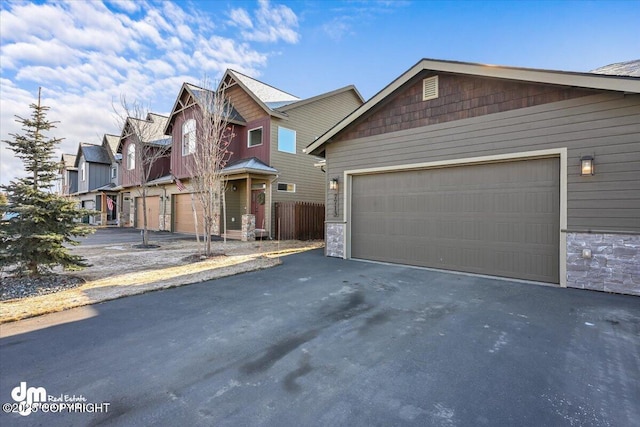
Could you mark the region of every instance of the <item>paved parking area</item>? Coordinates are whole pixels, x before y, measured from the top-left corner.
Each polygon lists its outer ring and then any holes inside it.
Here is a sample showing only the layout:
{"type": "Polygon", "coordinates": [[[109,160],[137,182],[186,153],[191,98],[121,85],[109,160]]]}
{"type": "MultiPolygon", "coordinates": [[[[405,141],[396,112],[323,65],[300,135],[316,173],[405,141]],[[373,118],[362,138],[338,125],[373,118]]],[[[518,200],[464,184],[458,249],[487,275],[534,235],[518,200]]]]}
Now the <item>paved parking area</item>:
{"type": "Polygon", "coordinates": [[[81,396],[91,403],[109,402],[107,413],[1,414],[0,425],[171,425],[362,426],[381,425],[490,426],[504,425],[637,426],[640,408],[640,298],[571,289],[565,289],[323,257],[320,250],[283,258],[284,264],[276,268],[123,299],[0,327],[0,402],[13,402],[9,392],[22,381],[33,387],[44,387],[50,396],[81,396]]]}

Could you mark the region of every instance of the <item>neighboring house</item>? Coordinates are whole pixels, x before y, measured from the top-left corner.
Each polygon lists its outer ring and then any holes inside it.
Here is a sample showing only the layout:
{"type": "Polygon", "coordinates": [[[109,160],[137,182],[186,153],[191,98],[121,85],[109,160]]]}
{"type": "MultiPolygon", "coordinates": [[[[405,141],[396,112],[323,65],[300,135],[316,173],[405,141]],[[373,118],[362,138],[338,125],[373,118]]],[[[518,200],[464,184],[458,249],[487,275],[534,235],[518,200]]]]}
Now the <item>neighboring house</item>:
{"type": "MultiPolygon", "coordinates": [[[[275,222],[274,209],[275,203],[287,201],[324,203],[324,178],[323,170],[314,167],[315,159],[304,154],[303,149],[341,119],[361,105],[363,101],[355,87],[349,86],[307,99],[301,99],[233,70],[226,70],[217,91],[225,87],[225,94],[233,108],[228,119],[235,135],[229,148],[233,155],[223,171],[227,181],[225,196],[227,230],[240,230],[242,214],[255,214],[257,233],[275,238],[275,222]]],[[[186,187],[185,192],[172,189],[173,199],[172,231],[194,233],[194,225],[189,180],[191,172],[187,164],[195,149],[189,145],[189,133],[198,128],[192,121],[198,118],[197,110],[200,102],[207,98],[204,94],[206,90],[190,84],[184,83],[167,122],[166,134],[172,137],[171,171],[186,187]]],[[[221,231],[222,224],[218,224],[214,228],[221,231]]]]}
{"type": "Polygon", "coordinates": [[[147,226],[148,230],[169,230],[169,224],[165,218],[169,218],[170,200],[167,196],[166,185],[173,182],[170,172],[170,160],[171,138],[163,134],[167,121],[167,117],[150,112],[144,120],[130,117],[126,121],[121,134],[117,148],[116,153],[121,155],[121,179],[120,184],[123,189],[121,193],[122,215],[120,219],[123,225],[134,226],[141,229],[144,223],[143,206],[143,182],[146,189],[147,226]]]}
{"type": "Polygon", "coordinates": [[[75,165],[76,155],[63,153],[61,158],[59,174],[60,174],[60,182],[59,193],[62,195],[68,196],[77,192],[78,190],[78,171],[75,165]]]}
{"type": "Polygon", "coordinates": [[[633,61],[628,61],[617,63],[612,64],[597,68],[597,69],[590,71],[591,73],[611,75],[625,76],[640,77],[640,60],[631,60],[633,61]]]}
{"type": "Polygon", "coordinates": [[[107,225],[107,216],[102,214],[106,203],[104,192],[104,187],[110,183],[111,158],[108,149],[101,145],[97,145],[85,143],[79,143],[78,150],[75,161],[74,166],[78,171],[78,185],[77,192],[73,195],[80,203],[83,208],[93,210],[98,212],[97,214],[84,218],[83,221],[93,225],[107,225]]]}
{"type": "Polygon", "coordinates": [[[640,295],[640,82],[639,77],[526,69],[423,59],[309,146],[307,151],[326,158],[328,193],[327,198],[326,255],[364,259],[551,283],[566,286],[640,295]]]}
{"type": "Polygon", "coordinates": [[[109,182],[96,190],[103,192],[104,196],[102,207],[102,213],[106,218],[106,224],[111,225],[115,225],[120,224],[120,218],[124,218],[124,226],[129,220],[128,204],[129,200],[125,200],[123,204],[123,197],[119,192],[122,188],[121,184],[122,180],[121,165],[122,155],[116,152],[121,138],[117,135],[105,134],[103,137],[102,147],[107,151],[111,162],[109,172],[109,182]]]}

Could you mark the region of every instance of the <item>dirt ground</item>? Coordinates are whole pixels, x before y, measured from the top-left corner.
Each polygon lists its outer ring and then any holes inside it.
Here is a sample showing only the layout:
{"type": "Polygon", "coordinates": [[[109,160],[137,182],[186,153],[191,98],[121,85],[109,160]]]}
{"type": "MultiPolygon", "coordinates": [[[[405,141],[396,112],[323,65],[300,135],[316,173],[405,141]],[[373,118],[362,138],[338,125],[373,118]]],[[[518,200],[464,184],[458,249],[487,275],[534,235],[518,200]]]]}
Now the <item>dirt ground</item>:
{"type": "Polygon", "coordinates": [[[72,248],[72,253],[80,254],[87,259],[91,266],[79,272],[66,272],[62,273],[81,277],[87,281],[81,286],[51,294],[4,301],[0,303],[0,323],[10,322],[26,318],[160,289],[165,289],[271,267],[279,265],[283,256],[322,247],[324,242],[280,241],[267,241],[245,242],[233,241],[213,243],[213,250],[218,256],[202,260],[199,256],[201,252],[197,243],[188,241],[162,242],[160,248],[150,249],[135,249],[132,244],[81,246],[72,248]]]}

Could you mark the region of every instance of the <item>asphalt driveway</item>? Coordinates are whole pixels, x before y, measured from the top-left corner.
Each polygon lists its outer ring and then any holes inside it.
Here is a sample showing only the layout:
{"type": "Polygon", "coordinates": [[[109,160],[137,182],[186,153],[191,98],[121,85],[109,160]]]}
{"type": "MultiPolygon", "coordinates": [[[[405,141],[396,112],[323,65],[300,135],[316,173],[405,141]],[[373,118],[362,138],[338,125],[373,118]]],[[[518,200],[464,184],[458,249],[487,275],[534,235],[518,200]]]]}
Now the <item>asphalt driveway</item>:
{"type": "Polygon", "coordinates": [[[1,414],[0,425],[167,425],[368,426],[372,425],[509,426],[635,426],[640,418],[640,298],[550,287],[323,257],[320,250],[284,258],[283,266],[204,283],[136,296],[0,327],[0,402],[13,402],[10,391],[21,383],[45,388],[48,396],[86,399],[85,403],[108,403],[107,412],[1,414]]]}

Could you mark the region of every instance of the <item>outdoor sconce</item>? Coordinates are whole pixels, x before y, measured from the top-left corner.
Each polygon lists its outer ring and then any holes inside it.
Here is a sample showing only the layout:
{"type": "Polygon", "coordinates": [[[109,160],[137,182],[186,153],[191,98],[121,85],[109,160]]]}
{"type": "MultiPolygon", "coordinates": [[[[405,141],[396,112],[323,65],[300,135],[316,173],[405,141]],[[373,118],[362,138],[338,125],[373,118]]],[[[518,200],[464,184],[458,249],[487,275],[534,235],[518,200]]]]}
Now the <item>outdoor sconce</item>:
{"type": "Polygon", "coordinates": [[[232,186],[232,191],[235,191],[233,192],[237,191],[237,186],[235,185],[232,186]]]}
{"type": "Polygon", "coordinates": [[[335,192],[334,195],[334,217],[338,217],[338,187],[339,189],[338,182],[338,178],[332,178],[329,182],[329,188],[330,190],[335,192]]]}
{"type": "Polygon", "coordinates": [[[581,176],[589,176],[594,175],[594,158],[591,156],[584,156],[580,158],[581,164],[581,176]]]}
{"type": "Polygon", "coordinates": [[[338,178],[332,178],[329,182],[329,189],[333,191],[337,191],[338,189],[338,178]]]}

